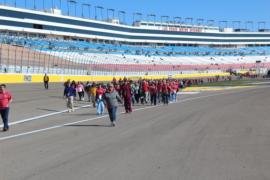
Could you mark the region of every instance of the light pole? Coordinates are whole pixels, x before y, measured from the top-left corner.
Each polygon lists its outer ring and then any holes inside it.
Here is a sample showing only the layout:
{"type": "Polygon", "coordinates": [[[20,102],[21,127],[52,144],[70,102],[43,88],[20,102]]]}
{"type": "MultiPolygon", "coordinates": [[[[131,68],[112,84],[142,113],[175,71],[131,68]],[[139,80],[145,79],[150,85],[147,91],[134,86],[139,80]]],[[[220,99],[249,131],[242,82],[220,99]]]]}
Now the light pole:
{"type": "Polygon", "coordinates": [[[181,24],[181,22],[182,18],[180,17],[175,17],[174,18],[173,17],[174,21],[175,26],[177,24],[181,24]],[[178,21],[177,22],[177,20],[178,20],[178,21]]]}
{"type": "Polygon", "coordinates": [[[234,30],[237,29],[241,29],[241,21],[232,21],[232,23],[234,30]]]}
{"type": "Polygon", "coordinates": [[[62,10],[62,0],[59,0],[59,9],[62,10]]]}
{"type": "Polygon", "coordinates": [[[103,9],[105,9],[101,6],[95,6],[95,19],[98,20],[98,12],[97,12],[99,8],[100,12],[101,20],[103,19],[103,9]]]}
{"type": "Polygon", "coordinates": [[[261,21],[259,22],[258,23],[258,31],[264,31],[265,30],[266,22],[265,21],[261,21]]]}
{"type": "Polygon", "coordinates": [[[126,12],[124,11],[118,11],[118,17],[120,21],[121,24],[121,20],[120,16],[122,15],[122,23],[125,24],[125,16],[126,12]]]}
{"type": "Polygon", "coordinates": [[[139,21],[141,21],[142,13],[136,12],[134,13],[133,14],[133,22],[134,24],[136,20],[137,22],[136,17],[137,15],[139,18],[138,22],[139,21]]]}
{"type": "Polygon", "coordinates": [[[82,6],[82,10],[81,8],[82,13],[82,17],[84,17],[84,6],[88,7],[89,17],[90,19],[90,11],[91,13],[90,9],[91,5],[87,3],[83,3],[82,6]]]}
{"type": "Polygon", "coordinates": [[[36,10],[36,0],[34,0],[34,10],[36,10]]]}
{"type": "Polygon", "coordinates": [[[253,21],[247,21],[245,22],[245,28],[247,31],[253,31],[254,27],[253,21]],[[249,26],[249,25],[251,25],[249,26]],[[249,27],[250,27],[250,28],[249,27]]]}
{"type": "Polygon", "coordinates": [[[163,18],[165,18],[165,22],[168,23],[169,16],[165,15],[166,16],[161,16],[161,27],[163,27],[163,18]]]}
{"type": "Polygon", "coordinates": [[[68,15],[70,15],[70,10],[69,6],[70,2],[72,4],[74,4],[75,15],[76,17],[76,10],[77,6],[76,8],[77,2],[74,0],[68,0],[67,4],[68,2],[68,15]]]}
{"type": "Polygon", "coordinates": [[[62,0],[58,0],[58,4],[55,0],[54,3],[54,8],[58,8],[57,4],[58,6],[59,4],[59,7],[60,11],[62,7],[62,0]]]}
{"type": "Polygon", "coordinates": [[[215,21],[213,20],[207,20],[207,26],[214,26],[215,21]]]}
{"type": "Polygon", "coordinates": [[[151,14],[147,15],[147,20],[149,24],[150,22],[150,18],[153,17],[154,22],[154,26],[156,26],[156,15],[154,14],[151,14]]]}
{"type": "Polygon", "coordinates": [[[197,21],[197,25],[199,26],[203,25],[204,21],[204,19],[200,18],[198,18],[197,21]]]}
{"type": "Polygon", "coordinates": [[[107,20],[109,20],[110,18],[110,11],[112,14],[112,18],[111,19],[115,19],[114,18],[115,9],[107,9],[107,20]]]}
{"type": "Polygon", "coordinates": [[[191,25],[193,25],[193,18],[189,17],[187,18],[185,18],[185,23],[191,25]]]}
{"type": "Polygon", "coordinates": [[[221,29],[224,28],[222,29],[227,28],[228,22],[229,21],[219,21],[219,28],[221,29]],[[223,25],[224,25],[224,26],[223,27],[223,25]]]}

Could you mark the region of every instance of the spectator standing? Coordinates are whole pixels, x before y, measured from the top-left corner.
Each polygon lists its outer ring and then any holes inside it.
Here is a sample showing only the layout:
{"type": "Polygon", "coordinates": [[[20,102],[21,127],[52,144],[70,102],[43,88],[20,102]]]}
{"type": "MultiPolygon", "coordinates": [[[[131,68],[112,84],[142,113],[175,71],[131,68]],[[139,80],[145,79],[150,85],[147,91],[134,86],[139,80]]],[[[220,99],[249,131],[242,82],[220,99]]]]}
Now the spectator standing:
{"type": "Polygon", "coordinates": [[[46,73],[43,78],[44,85],[45,89],[48,89],[49,87],[49,77],[46,73]]]}
{"type": "Polygon", "coordinates": [[[3,125],[3,131],[8,131],[9,129],[8,120],[9,114],[10,104],[12,101],[12,96],[10,92],[6,91],[6,86],[5,84],[1,84],[0,87],[0,112],[4,127],[3,125]]]}
{"type": "Polygon", "coordinates": [[[90,88],[91,99],[94,109],[96,106],[96,92],[97,88],[95,82],[93,82],[92,86],[90,88]]]}

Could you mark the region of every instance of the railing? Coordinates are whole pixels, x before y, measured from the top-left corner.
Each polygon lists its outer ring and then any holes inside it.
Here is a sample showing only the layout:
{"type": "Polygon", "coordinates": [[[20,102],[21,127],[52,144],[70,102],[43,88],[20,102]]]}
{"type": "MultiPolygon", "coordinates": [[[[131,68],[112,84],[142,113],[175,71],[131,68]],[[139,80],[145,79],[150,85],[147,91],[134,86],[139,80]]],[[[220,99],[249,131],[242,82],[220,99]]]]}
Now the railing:
{"type": "MultiPolygon", "coordinates": [[[[120,48],[112,45],[104,45],[105,49],[107,48],[117,49],[116,53],[98,50],[99,44],[84,42],[86,47],[90,49],[83,50],[83,46],[77,44],[80,42],[51,39],[44,39],[4,35],[0,35],[0,73],[18,73],[41,74],[45,73],[52,74],[92,75],[131,75],[154,74],[172,74],[201,71],[225,71],[229,69],[238,69],[257,68],[256,60],[263,62],[259,65],[265,67],[270,67],[270,53],[266,54],[255,54],[261,58],[246,62],[242,60],[237,63],[237,58],[241,58],[242,51],[251,57],[255,51],[251,48],[241,49],[240,53],[225,55],[210,56],[198,55],[194,54],[190,56],[182,54],[182,56],[172,55],[166,56],[166,51],[170,51],[173,47],[167,47],[163,48],[164,55],[160,56],[151,55],[150,57],[146,56],[149,52],[139,55],[135,55],[134,51],[145,48],[145,47],[130,47],[133,52],[125,54],[121,50],[130,48],[129,46],[120,48]],[[229,62],[231,57],[234,57],[233,62],[229,62]],[[186,60],[184,63],[179,60],[186,60]],[[74,49],[69,47],[74,46],[74,49]]],[[[198,49],[205,51],[210,50],[209,48],[199,47],[190,47],[191,54],[198,49]]],[[[270,49],[270,47],[259,47],[258,50],[265,49],[270,49]]],[[[155,48],[148,47],[148,50],[156,51],[155,48]]],[[[182,51],[181,47],[176,51],[182,51]]],[[[162,48],[156,49],[161,51],[162,48]]],[[[175,51],[178,48],[174,47],[175,51]]],[[[224,51],[221,48],[220,52],[224,51]]]]}

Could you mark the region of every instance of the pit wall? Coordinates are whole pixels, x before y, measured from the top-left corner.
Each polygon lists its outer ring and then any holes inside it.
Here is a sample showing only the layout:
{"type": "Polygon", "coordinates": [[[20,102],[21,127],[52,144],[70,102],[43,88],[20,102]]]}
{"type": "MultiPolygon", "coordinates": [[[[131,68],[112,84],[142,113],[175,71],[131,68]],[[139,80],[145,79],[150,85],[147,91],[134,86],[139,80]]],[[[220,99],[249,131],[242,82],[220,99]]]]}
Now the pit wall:
{"type": "MultiPolygon", "coordinates": [[[[230,74],[228,73],[204,73],[198,74],[200,73],[196,74],[181,74],[169,76],[170,75],[157,75],[137,76],[127,76],[128,79],[136,80],[140,78],[147,79],[165,79],[169,78],[182,79],[203,78],[221,76],[230,76],[230,74]]],[[[39,83],[43,82],[43,76],[45,75],[35,74],[0,74],[0,83],[39,83]]],[[[85,81],[95,82],[106,81],[110,81],[114,78],[119,79],[124,77],[122,76],[90,76],[60,75],[48,75],[50,79],[50,82],[64,82],[68,80],[68,79],[78,81],[87,82],[85,81]]]]}

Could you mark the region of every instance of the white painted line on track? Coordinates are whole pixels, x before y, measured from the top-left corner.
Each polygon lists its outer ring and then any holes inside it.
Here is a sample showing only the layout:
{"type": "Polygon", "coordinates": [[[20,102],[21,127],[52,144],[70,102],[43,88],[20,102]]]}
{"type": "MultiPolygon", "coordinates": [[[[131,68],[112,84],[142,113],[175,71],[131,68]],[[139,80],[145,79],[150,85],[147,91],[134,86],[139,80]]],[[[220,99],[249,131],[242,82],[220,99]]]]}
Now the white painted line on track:
{"type": "Polygon", "coordinates": [[[52,126],[47,128],[35,130],[34,131],[30,131],[23,133],[13,135],[0,138],[0,142],[1,141],[14,138],[23,136],[32,134],[36,134],[37,133],[46,131],[55,129],[60,128],[66,126],[72,125],[80,123],[92,121],[103,118],[109,116],[107,115],[102,115],[104,116],[94,117],[96,118],[87,119],[83,120],[70,123],[63,124],[59,125],[52,126]]]}
{"type": "Polygon", "coordinates": [[[192,95],[202,93],[198,91],[193,91],[195,92],[191,91],[189,92],[179,92],[176,94],[181,95],[187,95],[185,94],[189,95],[192,95]]]}
{"type": "MultiPolygon", "coordinates": [[[[67,112],[68,112],[67,108],[66,110],[64,110],[52,113],[42,115],[38,116],[36,116],[29,118],[25,119],[12,122],[9,123],[9,126],[11,126],[24,123],[32,121],[34,121],[44,118],[52,116],[61,114],[67,112]]],[[[190,94],[190,95],[194,94],[198,94],[201,92],[180,92],[177,94],[190,94]]],[[[74,109],[77,110],[83,108],[91,107],[91,105],[86,105],[82,106],[81,106],[74,109]]],[[[0,128],[3,128],[3,124],[2,125],[1,123],[0,128]]]]}
{"type": "MultiPolygon", "coordinates": [[[[10,121],[9,126],[11,126],[24,123],[27,122],[38,120],[42,118],[44,118],[60,114],[67,112],[68,112],[67,108],[66,110],[64,110],[52,113],[42,115],[29,118],[17,121],[11,122],[10,121]]],[[[91,105],[85,105],[83,106],[82,106],[74,108],[76,110],[83,108],[91,107],[91,105]]],[[[1,123],[0,128],[3,128],[3,124],[2,125],[1,123]]]]}
{"type": "MultiPolygon", "coordinates": [[[[53,126],[46,128],[30,131],[22,133],[12,135],[3,137],[0,138],[0,142],[1,141],[12,139],[18,137],[26,136],[27,135],[37,134],[38,133],[47,131],[60,128],[67,126],[78,124],[80,123],[93,121],[98,119],[102,119],[103,118],[108,117],[108,115],[102,115],[104,116],[100,116],[93,118],[77,121],[69,123],[61,124],[53,126]]],[[[203,99],[205,98],[217,96],[227,94],[232,94],[236,92],[232,92],[228,93],[224,92],[225,93],[214,94],[189,98],[175,102],[169,104],[176,104],[199,99],[203,99]]],[[[139,111],[143,110],[150,109],[162,106],[165,106],[162,104],[160,104],[156,106],[149,106],[136,109],[132,110],[135,112],[135,111],[139,111]]],[[[122,112],[119,114],[123,114],[126,112],[122,112]]]]}

